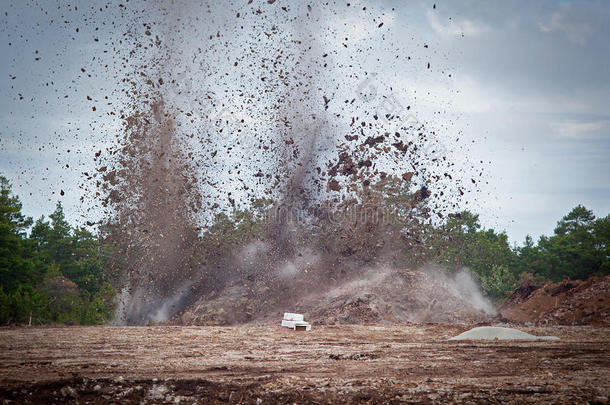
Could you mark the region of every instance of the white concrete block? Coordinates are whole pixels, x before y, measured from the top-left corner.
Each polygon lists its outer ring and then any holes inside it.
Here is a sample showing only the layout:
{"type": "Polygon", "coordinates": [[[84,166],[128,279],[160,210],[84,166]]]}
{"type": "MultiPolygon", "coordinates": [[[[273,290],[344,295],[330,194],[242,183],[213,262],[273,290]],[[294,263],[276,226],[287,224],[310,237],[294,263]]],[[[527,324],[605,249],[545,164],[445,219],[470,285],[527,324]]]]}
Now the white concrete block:
{"type": "Polygon", "coordinates": [[[284,318],[281,323],[281,326],[295,330],[300,330],[311,331],[311,325],[303,320],[303,315],[299,314],[285,313],[284,318]],[[300,318],[300,320],[294,319],[295,318],[300,318]]]}
{"type": "Polygon", "coordinates": [[[284,314],[284,318],[282,319],[289,321],[304,321],[304,317],[303,314],[299,314],[286,312],[284,314]]]}

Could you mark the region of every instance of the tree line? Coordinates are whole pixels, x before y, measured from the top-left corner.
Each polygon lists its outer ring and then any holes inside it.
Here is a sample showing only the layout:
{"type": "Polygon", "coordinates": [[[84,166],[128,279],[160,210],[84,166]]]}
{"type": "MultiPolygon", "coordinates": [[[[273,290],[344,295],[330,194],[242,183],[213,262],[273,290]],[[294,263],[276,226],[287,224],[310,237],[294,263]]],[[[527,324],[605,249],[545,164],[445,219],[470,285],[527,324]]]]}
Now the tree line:
{"type": "MultiPolygon", "coordinates": [[[[322,209],[311,221],[302,221],[294,231],[296,241],[324,252],[330,257],[348,257],[364,264],[382,262],[398,267],[415,268],[428,264],[436,264],[439,271],[454,272],[467,267],[479,281],[484,292],[495,301],[499,301],[526,279],[539,280],[585,279],[592,276],[610,274],[610,215],[597,219],[591,211],[579,205],[558,221],[553,235],[540,237],[536,242],[528,236],[522,245],[510,245],[507,234],[482,227],[477,214],[466,211],[450,215],[439,224],[426,221],[430,216],[424,201],[401,182],[388,178],[370,187],[355,201],[332,209],[344,213],[339,219],[328,220],[322,209]],[[361,214],[370,207],[392,213],[390,220],[361,214]],[[359,210],[358,215],[348,215],[359,210]]],[[[50,215],[34,221],[23,214],[20,199],[13,194],[8,179],[0,177],[0,324],[20,323],[45,324],[61,323],[74,324],[102,324],[112,320],[115,299],[122,262],[113,256],[124,254],[127,247],[113,245],[106,236],[93,234],[85,229],[71,226],[66,220],[60,202],[50,215]],[[104,252],[114,252],[109,259],[105,257],[104,252]]],[[[210,266],[251,241],[269,238],[273,201],[259,200],[248,210],[235,210],[229,214],[220,213],[201,236],[192,254],[201,256],[192,260],[202,266],[210,266]]]]}
{"type": "Polygon", "coordinates": [[[48,218],[42,217],[35,221],[23,215],[21,202],[18,197],[12,194],[10,182],[0,175],[0,324],[20,323],[45,324],[61,323],[68,324],[99,324],[108,322],[112,317],[113,300],[115,292],[106,275],[98,238],[88,230],[73,227],[66,221],[61,203],[57,203],[56,209],[48,218]]]}
{"type": "Polygon", "coordinates": [[[600,276],[610,274],[610,215],[597,219],[592,211],[579,204],[558,221],[553,234],[549,236],[542,235],[536,242],[528,235],[523,244],[510,246],[506,233],[498,233],[492,229],[482,228],[477,215],[465,211],[459,218],[450,219],[447,225],[451,241],[439,256],[438,262],[453,269],[463,266],[470,268],[473,274],[478,278],[485,293],[495,300],[500,300],[526,279],[542,282],[548,280],[557,282],[565,279],[584,280],[592,276],[600,276]]]}

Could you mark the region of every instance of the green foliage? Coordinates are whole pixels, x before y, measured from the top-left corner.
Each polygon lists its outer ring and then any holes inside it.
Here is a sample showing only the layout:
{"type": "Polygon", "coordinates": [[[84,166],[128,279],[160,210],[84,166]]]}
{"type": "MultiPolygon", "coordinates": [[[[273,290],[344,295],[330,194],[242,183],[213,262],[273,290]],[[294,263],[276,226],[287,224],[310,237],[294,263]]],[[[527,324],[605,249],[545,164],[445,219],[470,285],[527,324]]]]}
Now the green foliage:
{"type": "Polygon", "coordinates": [[[4,176],[0,176],[0,223],[6,231],[19,236],[25,236],[26,230],[32,223],[32,219],[26,217],[21,213],[22,205],[18,197],[12,195],[10,183],[8,181],[4,176]]]}
{"type": "Polygon", "coordinates": [[[513,291],[518,285],[518,279],[508,266],[504,265],[493,265],[490,274],[481,277],[481,286],[486,293],[493,299],[496,300],[504,298],[507,292],[513,291]]]}
{"type": "Polygon", "coordinates": [[[98,252],[100,251],[98,237],[85,230],[72,228],[66,220],[60,202],[49,218],[48,222],[43,216],[34,223],[28,238],[27,230],[32,224],[32,220],[21,213],[21,204],[18,197],[12,195],[10,184],[4,177],[0,177],[1,192],[0,197],[0,324],[29,322],[30,310],[33,324],[63,323],[72,324],[82,323],[93,324],[107,322],[111,317],[114,291],[106,279],[103,263],[98,252]]]}
{"type": "Polygon", "coordinates": [[[593,229],[593,233],[595,241],[595,247],[599,253],[599,257],[602,262],[597,273],[600,275],[605,275],[610,274],[610,215],[605,216],[607,217],[597,219],[594,224],[593,229]]]}
{"type": "Polygon", "coordinates": [[[33,324],[40,324],[47,323],[50,316],[47,306],[47,297],[41,292],[30,286],[21,286],[9,293],[5,292],[2,286],[0,286],[0,321],[3,323],[28,323],[30,311],[32,312],[33,320],[33,324]]]}
{"type": "Polygon", "coordinates": [[[552,237],[543,236],[539,239],[535,260],[531,268],[535,273],[552,280],[558,281],[565,277],[573,279],[583,279],[595,274],[607,273],[609,255],[608,254],[608,217],[596,220],[592,212],[581,206],[577,206],[558,222],[552,237]]]}
{"type": "Polygon", "coordinates": [[[26,230],[32,223],[31,218],[24,217],[21,211],[22,206],[18,197],[12,195],[10,184],[5,177],[0,176],[0,284],[4,289],[6,293],[10,293],[18,289],[20,285],[26,284],[31,280],[40,281],[43,275],[39,269],[35,266],[35,262],[32,257],[31,245],[25,239],[26,230]]]}
{"type": "Polygon", "coordinates": [[[81,323],[93,325],[98,324],[103,324],[111,321],[113,312],[113,303],[116,292],[110,283],[104,282],[101,288],[92,295],[86,294],[85,296],[85,300],[89,304],[84,306],[82,315],[81,316],[81,323]]]}
{"type": "Polygon", "coordinates": [[[503,298],[506,292],[511,291],[516,286],[517,275],[513,265],[516,259],[516,255],[509,245],[507,235],[503,233],[497,233],[492,229],[481,229],[478,215],[465,211],[448,219],[446,225],[440,229],[440,240],[445,242],[443,246],[437,246],[438,252],[437,262],[452,271],[457,271],[467,267],[480,282],[483,289],[489,296],[495,299],[503,298]]]}
{"type": "Polygon", "coordinates": [[[203,237],[202,245],[214,248],[207,253],[213,253],[214,256],[221,257],[227,257],[228,253],[256,239],[264,239],[269,222],[271,204],[271,200],[256,200],[252,211],[244,210],[235,210],[229,215],[222,213],[218,214],[209,228],[203,237]]]}
{"type": "Polygon", "coordinates": [[[528,235],[522,246],[511,248],[504,233],[497,234],[493,229],[482,230],[477,216],[466,211],[448,220],[441,233],[444,246],[438,246],[438,262],[454,270],[464,267],[468,267],[479,280],[484,291],[493,299],[501,299],[508,292],[514,289],[520,278],[527,274],[539,279],[548,279],[559,282],[562,278],[585,279],[593,275],[610,273],[610,215],[596,220],[592,212],[581,206],[577,206],[559,221],[552,236],[541,236],[536,245],[528,235]]]}

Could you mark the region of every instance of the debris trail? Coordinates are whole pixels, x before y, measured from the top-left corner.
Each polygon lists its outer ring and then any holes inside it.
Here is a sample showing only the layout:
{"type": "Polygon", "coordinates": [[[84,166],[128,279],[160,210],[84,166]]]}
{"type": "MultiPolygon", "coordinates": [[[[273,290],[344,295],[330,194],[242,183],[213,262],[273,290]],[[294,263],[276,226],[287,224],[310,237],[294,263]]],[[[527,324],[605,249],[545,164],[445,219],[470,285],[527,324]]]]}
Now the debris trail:
{"type": "Polygon", "coordinates": [[[178,0],[173,3],[128,1],[112,12],[126,32],[107,43],[113,64],[98,61],[120,81],[107,115],[122,122],[122,130],[113,146],[96,153],[97,173],[87,177],[86,195],[95,201],[100,193],[105,216],[100,225],[121,293],[117,313],[118,323],[137,324],[169,320],[208,295],[222,292],[229,297],[266,302],[266,309],[280,305],[303,288],[329,288],[360,276],[366,267],[384,262],[400,268],[397,252],[407,249],[412,256],[409,265],[424,264],[429,231],[450,213],[459,211],[468,187],[462,183],[440,130],[451,135],[450,124],[421,122],[415,114],[416,105],[397,102],[393,87],[378,83],[370,70],[382,67],[372,56],[377,46],[394,55],[408,51],[398,38],[388,39],[394,13],[382,7],[358,8],[336,2],[321,4],[244,3],[178,0]],[[229,222],[239,216],[259,225],[256,233],[230,236],[229,222]],[[352,21],[362,25],[370,36],[359,36],[344,27],[352,21]],[[381,213],[400,219],[391,225],[380,220],[381,213]],[[251,219],[246,212],[256,212],[268,217],[251,219]],[[241,254],[254,246],[246,261],[241,254]],[[313,258],[306,265],[301,258],[313,258]]]}

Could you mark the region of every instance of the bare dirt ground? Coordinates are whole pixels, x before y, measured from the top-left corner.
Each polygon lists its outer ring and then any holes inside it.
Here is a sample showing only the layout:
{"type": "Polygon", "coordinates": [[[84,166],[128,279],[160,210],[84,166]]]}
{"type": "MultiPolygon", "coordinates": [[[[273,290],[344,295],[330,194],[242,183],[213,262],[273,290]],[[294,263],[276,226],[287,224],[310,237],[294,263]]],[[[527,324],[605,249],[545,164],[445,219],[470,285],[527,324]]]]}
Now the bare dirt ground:
{"type": "Polygon", "coordinates": [[[524,327],[519,329],[538,335],[557,335],[563,340],[554,342],[446,342],[448,338],[467,330],[468,326],[444,325],[393,326],[315,326],[311,332],[296,332],[274,326],[212,327],[68,327],[0,328],[0,399],[23,403],[196,403],[372,403],[431,402],[486,403],[510,402],[521,403],[608,403],[610,392],[610,329],[586,326],[524,327]]]}

